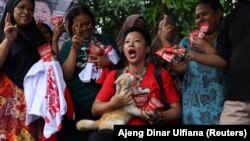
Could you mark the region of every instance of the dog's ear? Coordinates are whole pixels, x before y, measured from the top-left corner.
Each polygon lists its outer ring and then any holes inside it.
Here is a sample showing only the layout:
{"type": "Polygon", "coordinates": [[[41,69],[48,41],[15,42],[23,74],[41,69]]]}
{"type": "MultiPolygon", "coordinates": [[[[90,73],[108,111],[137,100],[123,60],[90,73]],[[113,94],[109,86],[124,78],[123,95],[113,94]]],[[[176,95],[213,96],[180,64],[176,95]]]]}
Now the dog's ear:
{"type": "Polygon", "coordinates": [[[124,73],[122,74],[116,79],[114,83],[116,87],[116,91],[117,90],[121,87],[122,87],[123,84],[126,78],[125,75],[127,74],[124,73]]]}
{"type": "Polygon", "coordinates": [[[131,87],[133,85],[134,79],[134,78],[131,74],[127,73],[124,73],[122,74],[118,77],[114,83],[115,83],[117,91],[119,88],[122,88],[122,90],[126,90],[124,89],[131,87]]]}
{"type": "Polygon", "coordinates": [[[118,85],[123,86],[121,85],[129,86],[131,83],[131,74],[127,73],[124,73],[122,74],[116,79],[114,83],[116,84],[114,85],[118,85]]]}
{"type": "Polygon", "coordinates": [[[114,83],[116,84],[121,83],[123,82],[121,81],[123,81],[127,78],[129,74],[128,73],[124,73],[122,74],[116,79],[114,83]]]}

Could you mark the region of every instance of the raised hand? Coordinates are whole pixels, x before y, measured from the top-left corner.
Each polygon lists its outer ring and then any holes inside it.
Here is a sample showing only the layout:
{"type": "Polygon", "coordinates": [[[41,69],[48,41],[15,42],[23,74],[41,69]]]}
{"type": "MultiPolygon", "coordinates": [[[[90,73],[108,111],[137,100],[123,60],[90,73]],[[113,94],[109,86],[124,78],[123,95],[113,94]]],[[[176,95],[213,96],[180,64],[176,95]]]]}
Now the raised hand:
{"type": "Polygon", "coordinates": [[[63,18],[59,20],[54,26],[55,27],[54,30],[52,38],[52,41],[57,42],[58,42],[60,37],[66,30],[64,26],[63,18]]]}
{"type": "Polygon", "coordinates": [[[66,31],[64,27],[63,19],[61,19],[61,21],[60,19],[56,25],[55,23],[54,35],[53,33],[53,38],[55,38],[55,40],[58,40],[59,38],[62,34],[62,33],[66,31]]]}
{"type": "Polygon", "coordinates": [[[17,25],[13,25],[10,20],[10,15],[11,14],[7,13],[5,19],[5,24],[4,31],[5,37],[7,40],[12,41],[17,37],[18,31],[17,25]]]}
{"type": "Polygon", "coordinates": [[[167,44],[173,37],[173,32],[174,28],[173,24],[172,26],[169,20],[167,15],[164,15],[164,19],[160,22],[159,27],[160,25],[159,29],[160,27],[159,31],[160,29],[159,34],[160,38],[164,45],[166,41],[167,44]]]}
{"type": "Polygon", "coordinates": [[[64,32],[66,31],[64,27],[64,25],[63,18],[62,18],[58,20],[57,23],[54,24],[54,28],[55,26],[52,38],[52,47],[57,56],[59,55],[59,47],[58,43],[59,45],[59,40],[61,36],[63,33],[64,32]]]}
{"type": "Polygon", "coordinates": [[[80,36],[80,25],[76,25],[71,28],[73,28],[73,32],[74,34],[72,38],[72,46],[77,49],[78,49],[83,42],[84,40],[84,38],[80,36]]]}

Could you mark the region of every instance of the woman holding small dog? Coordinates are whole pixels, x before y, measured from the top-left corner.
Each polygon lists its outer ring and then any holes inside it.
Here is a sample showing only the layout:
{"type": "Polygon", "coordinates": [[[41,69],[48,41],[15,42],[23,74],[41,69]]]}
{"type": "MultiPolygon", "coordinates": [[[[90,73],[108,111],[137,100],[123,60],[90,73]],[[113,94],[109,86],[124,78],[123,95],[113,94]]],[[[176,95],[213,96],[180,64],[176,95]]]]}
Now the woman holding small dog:
{"type": "MultiPolygon", "coordinates": [[[[147,58],[150,53],[150,48],[151,40],[149,34],[144,31],[137,28],[131,28],[126,31],[124,42],[124,45],[122,50],[122,54],[125,58],[127,65],[123,69],[123,73],[129,73],[133,75],[135,79],[134,86],[136,89],[132,93],[130,89],[123,91],[116,90],[114,86],[115,78],[117,70],[112,71],[108,76],[105,81],[102,87],[97,96],[92,108],[92,113],[96,116],[100,116],[107,112],[115,109],[129,104],[135,102],[137,106],[141,111],[141,117],[134,117],[129,121],[128,125],[145,125],[156,122],[160,119],[165,122],[169,123],[176,120],[180,118],[181,114],[180,98],[179,94],[171,77],[168,71],[161,68],[161,74],[166,97],[166,101],[169,105],[170,109],[166,109],[161,106],[161,99],[160,88],[154,75],[154,70],[155,68],[153,64],[148,62],[148,58],[147,58]],[[155,107],[149,106],[153,99],[153,105],[159,105],[155,107]]],[[[105,130],[99,130],[93,133],[89,138],[90,141],[105,140],[113,140],[113,131],[104,129],[105,130]]]]}

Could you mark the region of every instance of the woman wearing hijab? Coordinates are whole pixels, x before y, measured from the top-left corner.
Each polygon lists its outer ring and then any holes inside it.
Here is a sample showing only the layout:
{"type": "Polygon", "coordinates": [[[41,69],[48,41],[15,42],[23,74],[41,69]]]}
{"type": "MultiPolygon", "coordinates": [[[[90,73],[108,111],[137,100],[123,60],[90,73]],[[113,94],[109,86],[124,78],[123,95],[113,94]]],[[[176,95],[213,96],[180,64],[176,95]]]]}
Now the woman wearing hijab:
{"type": "Polygon", "coordinates": [[[38,119],[38,122],[34,122],[27,126],[25,125],[26,107],[23,86],[23,80],[26,74],[29,70],[40,58],[37,48],[42,45],[46,43],[46,40],[40,32],[36,25],[35,21],[33,17],[35,4],[33,0],[9,0],[6,5],[2,18],[0,22],[0,43],[0,96],[0,133],[1,139],[10,141],[19,140],[41,140],[42,130],[42,125],[38,119]]]}
{"type": "Polygon", "coordinates": [[[129,28],[133,27],[137,27],[144,30],[146,29],[146,22],[145,20],[141,15],[137,14],[133,14],[127,17],[125,22],[124,22],[122,27],[119,32],[117,37],[116,40],[117,45],[120,51],[124,44],[124,37],[125,31],[129,28]]]}

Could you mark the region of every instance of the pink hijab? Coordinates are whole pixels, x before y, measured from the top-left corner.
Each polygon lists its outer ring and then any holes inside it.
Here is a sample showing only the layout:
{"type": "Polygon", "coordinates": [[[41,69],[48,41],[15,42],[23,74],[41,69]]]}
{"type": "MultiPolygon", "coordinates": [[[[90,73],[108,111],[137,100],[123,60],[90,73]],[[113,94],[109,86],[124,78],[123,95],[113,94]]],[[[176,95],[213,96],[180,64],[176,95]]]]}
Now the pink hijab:
{"type": "Polygon", "coordinates": [[[116,39],[116,42],[120,51],[121,51],[122,46],[123,48],[124,41],[124,37],[125,31],[129,28],[133,27],[135,23],[138,18],[145,20],[141,15],[137,14],[133,14],[127,17],[125,22],[123,24],[122,28],[120,30],[116,39]]]}

